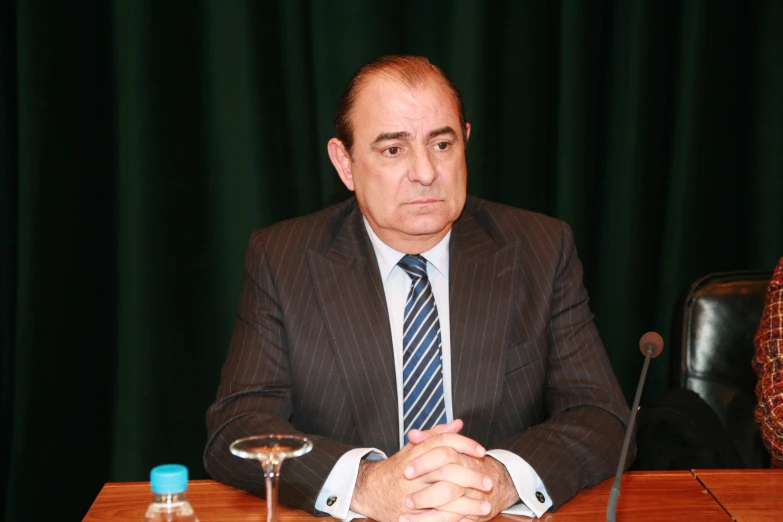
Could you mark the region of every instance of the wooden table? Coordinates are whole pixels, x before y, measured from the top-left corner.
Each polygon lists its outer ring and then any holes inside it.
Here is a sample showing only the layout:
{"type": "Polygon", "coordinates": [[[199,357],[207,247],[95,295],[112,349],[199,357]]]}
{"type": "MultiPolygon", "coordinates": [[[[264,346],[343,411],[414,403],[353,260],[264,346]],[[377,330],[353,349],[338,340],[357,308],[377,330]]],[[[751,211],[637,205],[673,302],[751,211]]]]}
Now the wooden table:
{"type": "MultiPolygon", "coordinates": [[[[618,522],[675,520],[704,522],[713,521],[729,522],[731,519],[715,500],[694,477],[690,471],[659,471],[657,472],[626,472],[623,476],[616,518],[618,522]]],[[[589,490],[584,490],[553,513],[548,513],[541,518],[545,522],[555,522],[576,520],[597,521],[606,520],[606,510],[613,477],[589,490]]]]}
{"type": "MultiPolygon", "coordinates": [[[[617,522],[656,520],[696,520],[700,522],[717,521],[728,522],[732,520],[689,470],[665,472],[628,472],[624,476],[617,514],[617,522]]],[[[246,521],[265,521],[266,510],[264,500],[210,480],[190,481],[188,496],[201,522],[246,521]]],[[[106,483],[84,519],[85,522],[104,521],[141,521],[151,497],[149,482],[106,483]]],[[[573,520],[605,520],[609,489],[613,480],[609,479],[592,489],[583,491],[554,513],[548,513],[542,518],[546,522],[557,522],[573,520]]],[[[314,517],[305,512],[280,505],[278,512],[280,522],[327,522],[334,519],[314,517]]],[[[500,515],[495,521],[525,521],[529,518],[500,515]]],[[[763,477],[750,474],[747,481],[764,481],[763,477]]]]}
{"type": "MultiPolygon", "coordinates": [[[[191,480],[189,484],[187,495],[200,522],[247,521],[266,521],[266,505],[264,500],[247,493],[211,480],[191,480]]],[[[141,522],[151,499],[150,482],[145,482],[106,483],[85,517],[83,522],[106,521],[126,521],[141,522]]],[[[307,522],[332,520],[334,519],[315,517],[303,511],[290,508],[280,504],[278,508],[278,517],[281,522],[307,522]]]]}
{"type": "Polygon", "coordinates": [[[749,521],[778,521],[783,520],[783,469],[774,469],[770,470],[694,470],[694,475],[731,516],[735,520],[742,522],[749,521]]]}

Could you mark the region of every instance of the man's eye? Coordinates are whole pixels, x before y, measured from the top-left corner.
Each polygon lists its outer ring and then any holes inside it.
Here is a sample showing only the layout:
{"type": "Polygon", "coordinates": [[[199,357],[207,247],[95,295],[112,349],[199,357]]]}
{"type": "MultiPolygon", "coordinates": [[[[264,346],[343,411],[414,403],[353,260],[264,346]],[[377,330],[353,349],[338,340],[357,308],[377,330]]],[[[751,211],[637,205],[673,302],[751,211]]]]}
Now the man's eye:
{"type": "Polygon", "coordinates": [[[445,150],[449,147],[449,143],[447,142],[440,142],[436,144],[436,147],[441,150],[445,150]]]}
{"type": "Polygon", "coordinates": [[[399,151],[399,147],[389,147],[387,150],[387,152],[391,155],[396,155],[399,151]]]}

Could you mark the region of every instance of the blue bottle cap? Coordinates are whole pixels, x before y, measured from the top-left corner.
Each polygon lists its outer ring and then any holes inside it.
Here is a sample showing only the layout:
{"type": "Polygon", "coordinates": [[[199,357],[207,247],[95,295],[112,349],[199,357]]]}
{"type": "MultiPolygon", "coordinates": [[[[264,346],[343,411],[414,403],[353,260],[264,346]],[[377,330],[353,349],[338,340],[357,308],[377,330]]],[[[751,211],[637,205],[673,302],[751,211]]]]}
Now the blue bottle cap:
{"type": "Polygon", "coordinates": [[[177,464],[159,465],[150,471],[150,482],[153,493],[162,494],[172,494],[182,492],[187,489],[188,477],[188,471],[187,467],[177,464]]]}

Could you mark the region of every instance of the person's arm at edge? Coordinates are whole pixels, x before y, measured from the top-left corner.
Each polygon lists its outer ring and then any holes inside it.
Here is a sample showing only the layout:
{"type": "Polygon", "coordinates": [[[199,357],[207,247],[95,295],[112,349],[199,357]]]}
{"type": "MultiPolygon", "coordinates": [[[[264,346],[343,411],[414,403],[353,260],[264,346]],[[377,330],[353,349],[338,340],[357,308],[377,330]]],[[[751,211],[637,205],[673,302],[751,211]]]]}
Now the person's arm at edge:
{"type": "Polygon", "coordinates": [[[774,421],[782,417],[783,407],[775,399],[783,386],[783,366],[777,358],[783,353],[783,317],[778,311],[783,309],[783,256],[775,268],[765,296],[765,302],[759,326],[754,338],[755,352],[753,366],[758,376],[756,394],[758,401],[754,413],[760,427],[761,437],[771,457],[770,464],[771,468],[783,468],[783,424],[774,421]]]}

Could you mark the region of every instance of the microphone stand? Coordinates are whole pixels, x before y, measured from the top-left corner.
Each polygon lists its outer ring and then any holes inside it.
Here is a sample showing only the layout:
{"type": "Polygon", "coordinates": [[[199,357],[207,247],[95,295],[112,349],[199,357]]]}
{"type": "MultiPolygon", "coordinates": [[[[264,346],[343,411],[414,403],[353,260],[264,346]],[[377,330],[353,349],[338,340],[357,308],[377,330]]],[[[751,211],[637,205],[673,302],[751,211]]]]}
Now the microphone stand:
{"type": "Polygon", "coordinates": [[[616,507],[620,492],[621,479],[634,426],[636,414],[638,409],[641,395],[653,351],[653,346],[647,346],[645,350],[645,359],[633,404],[631,410],[631,419],[627,428],[615,477],[610,490],[610,496],[607,508],[607,522],[616,522],[616,507]]]}

